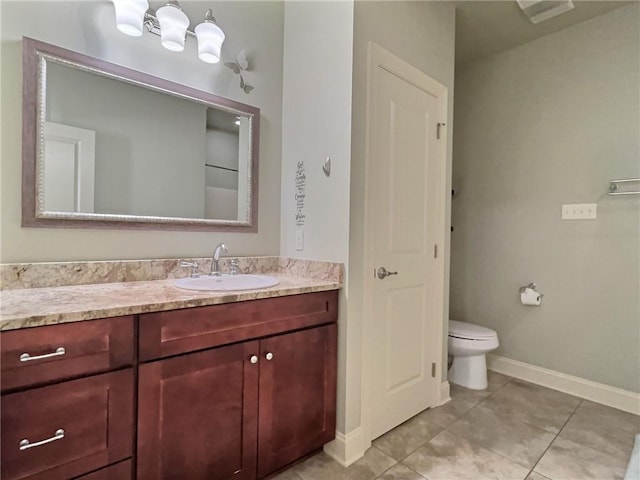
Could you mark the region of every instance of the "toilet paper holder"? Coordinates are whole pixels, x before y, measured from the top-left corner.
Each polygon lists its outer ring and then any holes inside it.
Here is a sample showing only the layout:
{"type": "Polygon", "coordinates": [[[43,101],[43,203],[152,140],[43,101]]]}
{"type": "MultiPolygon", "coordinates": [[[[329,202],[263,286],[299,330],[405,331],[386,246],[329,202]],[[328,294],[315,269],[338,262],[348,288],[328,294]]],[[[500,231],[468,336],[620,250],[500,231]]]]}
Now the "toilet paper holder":
{"type": "Polygon", "coordinates": [[[521,294],[525,292],[527,288],[535,291],[539,294],[541,298],[545,295],[536,291],[536,284],[533,282],[532,282],[527,285],[519,288],[519,293],[521,294]]]}

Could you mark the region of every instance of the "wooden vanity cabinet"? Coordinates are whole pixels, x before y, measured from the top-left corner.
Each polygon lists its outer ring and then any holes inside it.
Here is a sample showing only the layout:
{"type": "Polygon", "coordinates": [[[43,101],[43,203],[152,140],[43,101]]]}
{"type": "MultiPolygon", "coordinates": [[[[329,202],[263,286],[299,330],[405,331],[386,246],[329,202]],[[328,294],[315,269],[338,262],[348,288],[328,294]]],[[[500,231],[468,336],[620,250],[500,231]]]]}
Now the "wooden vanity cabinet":
{"type": "Polygon", "coordinates": [[[140,316],[140,351],[162,353],[180,351],[191,345],[203,350],[141,364],[139,368],[139,403],[137,479],[142,480],[166,480],[178,478],[193,480],[251,480],[265,477],[332,440],[335,434],[337,327],[337,291],[318,293],[167,312],[163,315],[152,314],[140,316]],[[229,307],[237,308],[246,315],[234,316],[236,324],[228,322],[229,307]],[[178,313],[176,321],[169,313],[178,313]]]}
{"type": "Polygon", "coordinates": [[[81,476],[132,457],[133,450],[134,404],[133,337],[133,317],[116,318],[3,332],[0,336],[2,348],[2,381],[3,392],[0,402],[0,432],[1,452],[0,475],[3,480],[64,480],[81,476]]]}
{"type": "Polygon", "coordinates": [[[260,480],[331,441],[335,435],[337,328],[337,290],[186,309],[1,332],[0,477],[4,480],[175,480],[260,480]]]}

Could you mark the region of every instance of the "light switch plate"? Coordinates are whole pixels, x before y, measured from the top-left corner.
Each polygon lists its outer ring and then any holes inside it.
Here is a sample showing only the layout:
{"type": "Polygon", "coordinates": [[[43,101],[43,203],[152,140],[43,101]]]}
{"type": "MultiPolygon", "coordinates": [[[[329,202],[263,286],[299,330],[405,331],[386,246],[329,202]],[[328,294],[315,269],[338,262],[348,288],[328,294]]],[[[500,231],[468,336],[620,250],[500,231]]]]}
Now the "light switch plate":
{"type": "Polygon", "coordinates": [[[597,204],[563,204],[562,207],[562,219],[565,220],[590,219],[597,219],[597,204]]]}
{"type": "Polygon", "coordinates": [[[297,251],[303,251],[304,249],[304,231],[302,230],[297,230],[296,233],[296,247],[295,247],[297,251]]]}

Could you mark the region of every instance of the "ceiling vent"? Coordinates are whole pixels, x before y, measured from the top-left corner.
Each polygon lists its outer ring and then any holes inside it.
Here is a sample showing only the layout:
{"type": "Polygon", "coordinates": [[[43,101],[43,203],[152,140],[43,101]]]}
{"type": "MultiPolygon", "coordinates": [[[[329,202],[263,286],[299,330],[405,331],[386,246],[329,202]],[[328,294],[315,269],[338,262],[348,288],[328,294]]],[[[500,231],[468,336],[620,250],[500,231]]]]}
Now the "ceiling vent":
{"type": "Polygon", "coordinates": [[[574,9],[574,3],[570,0],[516,0],[519,6],[532,23],[536,24],[571,10],[574,9]]]}

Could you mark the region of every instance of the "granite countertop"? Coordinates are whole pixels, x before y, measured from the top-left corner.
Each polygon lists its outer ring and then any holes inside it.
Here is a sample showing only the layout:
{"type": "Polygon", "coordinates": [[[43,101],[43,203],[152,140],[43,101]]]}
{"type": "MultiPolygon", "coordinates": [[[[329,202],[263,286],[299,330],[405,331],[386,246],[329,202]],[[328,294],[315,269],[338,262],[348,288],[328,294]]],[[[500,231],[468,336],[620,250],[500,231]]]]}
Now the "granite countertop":
{"type": "Polygon", "coordinates": [[[280,284],[270,288],[232,292],[192,291],[178,288],[173,285],[174,279],[63,286],[6,290],[0,292],[0,331],[126,315],[211,305],[339,289],[343,286],[339,281],[304,277],[277,273],[267,273],[281,280],[280,284]]]}

